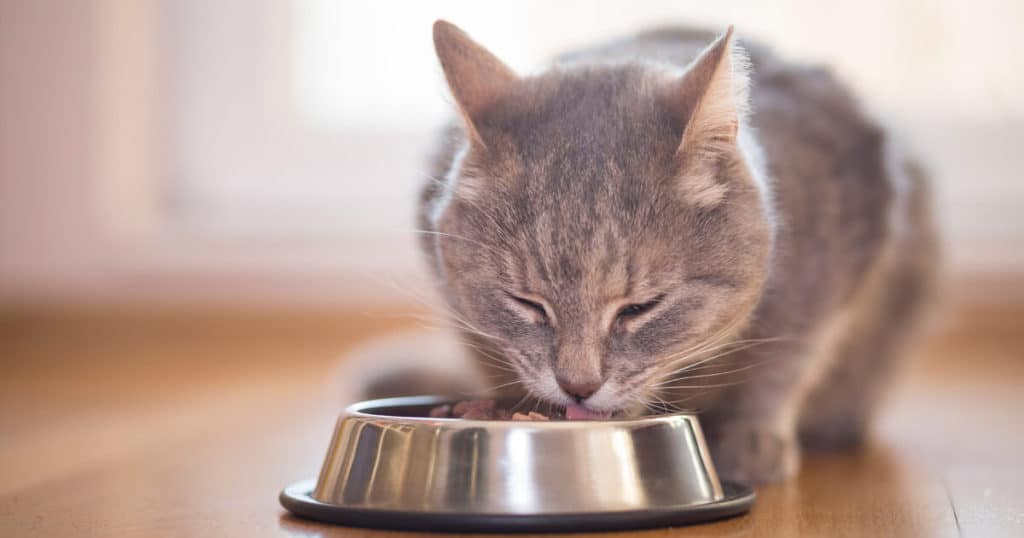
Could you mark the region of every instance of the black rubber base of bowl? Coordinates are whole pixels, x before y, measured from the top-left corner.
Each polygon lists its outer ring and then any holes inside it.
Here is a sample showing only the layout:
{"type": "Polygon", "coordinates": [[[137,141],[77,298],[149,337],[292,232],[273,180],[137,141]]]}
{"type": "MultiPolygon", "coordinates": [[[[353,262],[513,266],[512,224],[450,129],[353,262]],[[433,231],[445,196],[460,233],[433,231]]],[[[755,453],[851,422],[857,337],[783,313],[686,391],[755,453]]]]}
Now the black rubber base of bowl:
{"type": "Polygon", "coordinates": [[[676,526],[711,521],[740,515],[748,512],[756,496],[751,487],[727,482],[723,483],[725,498],[717,502],[673,508],[609,512],[542,514],[491,514],[403,511],[357,508],[321,503],[310,496],[316,481],[309,480],[290,485],[281,492],[279,499],[283,507],[297,516],[318,521],[358,527],[438,532],[573,532],[620,530],[676,526]]]}

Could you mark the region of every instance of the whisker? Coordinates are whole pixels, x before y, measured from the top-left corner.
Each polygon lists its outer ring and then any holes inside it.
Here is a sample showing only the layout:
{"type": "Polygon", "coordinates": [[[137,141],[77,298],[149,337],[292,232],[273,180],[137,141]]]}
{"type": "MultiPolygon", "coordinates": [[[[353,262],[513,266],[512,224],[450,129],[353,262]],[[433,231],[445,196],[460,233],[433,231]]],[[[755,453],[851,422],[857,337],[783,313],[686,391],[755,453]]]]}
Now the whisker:
{"type": "Polygon", "coordinates": [[[496,254],[503,254],[495,248],[479,241],[458,235],[434,230],[412,229],[410,232],[428,235],[433,235],[465,241],[476,245],[496,254]]]}
{"type": "Polygon", "coordinates": [[[673,375],[680,372],[690,370],[706,364],[712,360],[720,358],[724,356],[760,345],[785,340],[785,337],[770,337],[772,338],[749,339],[733,341],[728,343],[722,344],[687,357],[681,357],[666,363],[666,370],[673,370],[673,375]],[[685,365],[680,369],[674,369],[677,365],[693,359],[699,359],[691,364],[685,365]],[[700,358],[700,353],[710,353],[720,351],[722,352],[710,357],[700,358]]]}
{"type": "MultiPolygon", "coordinates": [[[[753,368],[758,367],[770,362],[773,362],[778,359],[772,358],[770,359],[766,359],[749,364],[742,367],[708,374],[686,375],[679,378],[682,379],[692,379],[705,378],[728,375],[752,369],[753,368]]],[[[680,373],[688,374],[690,370],[684,370],[680,373]]],[[[701,370],[707,369],[709,367],[707,366],[701,368],[701,370]]]]}
{"type": "Polygon", "coordinates": [[[729,334],[746,319],[746,311],[731,320],[721,329],[704,340],[678,353],[681,355],[689,354],[706,346],[716,343],[729,334]]]}
{"type": "Polygon", "coordinates": [[[520,406],[524,403],[530,398],[530,394],[528,392],[523,395],[523,397],[518,400],[517,403],[511,406],[510,410],[512,413],[516,413],[520,406]]]}
{"type": "Polygon", "coordinates": [[[429,300],[414,291],[407,288],[403,287],[393,280],[384,279],[370,275],[373,279],[388,285],[395,290],[403,293],[414,301],[430,310],[438,310],[445,315],[444,321],[446,321],[455,327],[469,333],[475,334],[485,338],[497,341],[503,341],[503,339],[495,335],[487,333],[464,318],[448,306],[438,302],[429,300]]]}
{"type": "Polygon", "coordinates": [[[723,342],[708,343],[696,350],[676,353],[667,357],[663,360],[670,362],[675,362],[695,357],[705,353],[709,353],[725,347],[755,342],[764,343],[783,339],[783,337],[771,337],[769,338],[758,338],[731,340],[723,342]]]}
{"type": "Polygon", "coordinates": [[[761,342],[752,342],[725,349],[720,349],[714,354],[700,359],[693,363],[674,370],[671,375],[677,375],[683,373],[692,371],[693,368],[696,368],[735,353],[755,347],[761,344],[761,342]]]}
{"type": "Polygon", "coordinates": [[[670,384],[662,385],[657,388],[664,390],[687,389],[705,389],[729,387],[741,384],[750,380],[743,380],[741,381],[724,383],[714,384],[686,385],[688,384],[670,384]]]}
{"type": "Polygon", "coordinates": [[[641,397],[637,398],[638,402],[648,408],[655,406],[655,405],[659,407],[661,412],[666,413],[670,413],[678,411],[678,408],[666,401],[655,392],[652,392],[648,395],[657,402],[651,402],[645,401],[646,399],[641,397]]]}
{"type": "Polygon", "coordinates": [[[478,396],[491,393],[499,389],[518,384],[522,384],[522,380],[516,379],[516,380],[479,390],[467,393],[474,396],[478,396]]]}
{"type": "MultiPolygon", "coordinates": [[[[672,400],[673,404],[679,405],[698,397],[702,396],[707,394],[711,389],[706,389],[690,394],[683,398],[672,400]]],[[[699,413],[702,409],[699,407],[688,407],[687,410],[694,413],[699,413]]]]}
{"type": "Polygon", "coordinates": [[[468,347],[475,350],[484,357],[489,359],[498,364],[509,366],[513,364],[511,361],[506,358],[498,356],[492,354],[490,349],[486,349],[479,345],[466,341],[460,339],[459,342],[468,347]]]}

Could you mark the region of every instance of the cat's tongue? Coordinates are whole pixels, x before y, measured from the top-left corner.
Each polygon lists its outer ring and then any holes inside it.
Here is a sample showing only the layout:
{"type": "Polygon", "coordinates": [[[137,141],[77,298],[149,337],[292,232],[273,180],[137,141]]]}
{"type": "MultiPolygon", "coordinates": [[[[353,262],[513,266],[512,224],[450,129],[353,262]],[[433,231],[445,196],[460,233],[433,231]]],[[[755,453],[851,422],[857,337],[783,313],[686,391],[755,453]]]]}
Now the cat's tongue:
{"type": "Polygon", "coordinates": [[[608,419],[612,413],[608,411],[598,411],[589,409],[581,405],[574,403],[567,405],[565,412],[565,418],[569,420],[599,420],[608,419]]]}

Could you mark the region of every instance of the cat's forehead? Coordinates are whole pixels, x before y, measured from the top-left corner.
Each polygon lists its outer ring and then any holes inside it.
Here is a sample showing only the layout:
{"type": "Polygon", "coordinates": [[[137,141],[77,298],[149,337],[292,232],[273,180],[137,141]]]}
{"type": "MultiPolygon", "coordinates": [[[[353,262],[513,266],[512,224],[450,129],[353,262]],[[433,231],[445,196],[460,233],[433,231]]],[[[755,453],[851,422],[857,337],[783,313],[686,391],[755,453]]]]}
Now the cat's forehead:
{"type": "Polygon", "coordinates": [[[506,221],[507,229],[529,230],[520,237],[537,255],[564,256],[566,272],[573,272],[572,264],[607,266],[608,261],[588,260],[592,256],[612,252],[627,253],[627,244],[657,234],[668,213],[679,211],[665,179],[675,171],[673,157],[680,135],[656,97],[650,73],[637,66],[592,67],[553,71],[528,80],[524,87],[484,120],[484,137],[493,145],[470,170],[490,187],[475,190],[477,200],[506,207],[497,218],[506,221]]]}
{"type": "MultiPolygon", "coordinates": [[[[679,240],[677,222],[683,209],[670,189],[668,179],[675,171],[674,155],[682,133],[659,101],[655,76],[638,66],[590,66],[578,69],[554,70],[527,80],[522,89],[481,121],[482,137],[490,143],[490,150],[477,154],[482,160],[473,160],[468,172],[488,187],[474,189],[474,204],[493,212],[496,239],[510,246],[508,264],[567,293],[586,293],[586,289],[622,291],[654,267],[668,263],[666,242],[679,240]]],[[[488,233],[477,227],[475,233],[488,233]]]]}
{"type": "Polygon", "coordinates": [[[658,89],[665,76],[638,65],[614,65],[610,64],[555,68],[525,80],[485,121],[487,127],[515,147],[525,159],[538,163],[561,157],[574,165],[590,160],[614,161],[621,166],[637,163],[647,163],[653,158],[672,151],[677,144],[682,126],[676,125],[658,98],[658,89]]]}
{"type": "Polygon", "coordinates": [[[511,176],[493,184],[492,194],[529,210],[528,214],[554,213],[565,227],[592,229],[620,224],[654,201],[663,198],[664,177],[674,172],[673,157],[681,135],[657,99],[650,74],[635,66],[591,67],[565,71],[556,70],[528,80],[516,95],[512,96],[497,110],[487,116],[483,125],[485,139],[495,142],[476,172],[484,176],[511,176]]]}
{"type": "Polygon", "coordinates": [[[508,247],[506,262],[527,277],[538,279],[546,284],[545,288],[555,290],[562,294],[587,296],[601,300],[601,295],[621,295],[653,275],[681,263],[674,256],[678,250],[681,233],[664,233],[669,227],[656,208],[657,201],[649,199],[635,204],[597,193],[601,189],[583,188],[569,193],[548,193],[540,196],[524,195],[516,198],[521,210],[514,212],[516,221],[508,227],[517,230],[511,237],[504,238],[508,247]]]}

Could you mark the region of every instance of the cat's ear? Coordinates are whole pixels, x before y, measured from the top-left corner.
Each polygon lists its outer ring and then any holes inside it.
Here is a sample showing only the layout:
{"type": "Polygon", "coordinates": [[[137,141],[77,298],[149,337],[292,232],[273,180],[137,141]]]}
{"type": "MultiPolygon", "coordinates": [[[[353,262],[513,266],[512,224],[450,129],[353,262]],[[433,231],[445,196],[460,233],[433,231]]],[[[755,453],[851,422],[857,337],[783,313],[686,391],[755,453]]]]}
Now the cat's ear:
{"type": "Polygon", "coordinates": [[[714,173],[715,164],[735,149],[739,126],[748,108],[748,61],[744,52],[734,41],[732,26],[705,49],[667,89],[667,103],[674,117],[685,125],[676,155],[683,164],[686,182],[684,186],[689,198],[701,205],[714,205],[724,197],[727,187],[719,182],[714,173]]]}
{"type": "Polygon", "coordinates": [[[512,90],[519,80],[518,76],[498,58],[473,40],[458,27],[444,20],[437,20],[433,27],[433,37],[436,53],[469,135],[474,142],[485,145],[477,128],[478,119],[489,109],[495,105],[512,90]]]}

